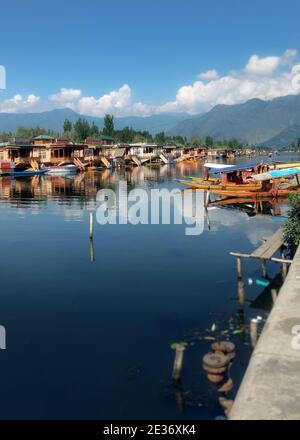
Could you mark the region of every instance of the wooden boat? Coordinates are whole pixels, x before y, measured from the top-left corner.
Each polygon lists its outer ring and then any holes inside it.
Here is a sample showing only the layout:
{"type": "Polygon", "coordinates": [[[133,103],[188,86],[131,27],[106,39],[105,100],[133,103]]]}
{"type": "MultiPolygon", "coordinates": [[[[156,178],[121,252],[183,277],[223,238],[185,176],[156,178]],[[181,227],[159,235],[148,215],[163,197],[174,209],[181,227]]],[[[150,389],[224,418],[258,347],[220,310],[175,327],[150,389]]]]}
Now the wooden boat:
{"type": "Polygon", "coordinates": [[[202,190],[214,192],[216,190],[225,190],[229,191],[244,190],[248,189],[249,190],[258,190],[262,188],[262,185],[258,183],[245,183],[241,184],[231,183],[222,184],[217,181],[213,182],[209,181],[199,181],[192,179],[186,179],[182,180],[176,180],[180,183],[196,189],[200,189],[202,190]]]}
{"type": "MultiPolygon", "coordinates": [[[[254,199],[260,199],[266,197],[283,197],[294,192],[300,193],[300,183],[298,175],[300,172],[300,167],[293,167],[295,168],[290,168],[278,170],[277,169],[266,172],[267,173],[255,174],[250,176],[253,181],[259,184],[247,183],[236,184],[230,185],[221,174],[221,183],[217,184],[206,184],[200,183],[190,180],[181,180],[179,182],[197,189],[205,190],[215,194],[230,197],[241,197],[254,199]],[[296,175],[297,183],[298,184],[294,185],[287,183],[282,184],[282,178],[287,179],[287,182],[296,175]]],[[[227,175],[230,171],[226,170],[221,172],[227,175]]]]}
{"type": "Polygon", "coordinates": [[[247,198],[251,199],[256,200],[269,197],[283,197],[288,195],[291,193],[300,193],[300,188],[291,187],[289,188],[283,189],[279,189],[273,192],[269,190],[270,191],[266,191],[240,190],[233,191],[227,190],[215,190],[211,192],[214,194],[230,197],[247,198]]]}
{"type": "Polygon", "coordinates": [[[281,162],[277,163],[276,161],[276,163],[269,165],[269,169],[272,170],[278,169],[279,170],[283,169],[290,168],[300,167],[300,163],[299,162],[295,162],[287,163],[281,162]]]}
{"type": "MultiPolygon", "coordinates": [[[[211,174],[213,174],[225,172],[229,173],[232,171],[242,171],[248,168],[253,167],[257,168],[258,173],[262,171],[267,168],[267,170],[280,170],[290,168],[295,168],[300,167],[300,162],[293,162],[291,163],[284,163],[266,164],[260,163],[262,164],[256,164],[236,165],[238,166],[230,165],[219,164],[209,163],[205,163],[204,167],[209,169],[207,178],[203,177],[185,176],[183,177],[187,180],[191,180],[202,183],[207,184],[207,182],[212,182],[216,183],[220,182],[220,178],[216,177],[212,177],[211,174]]],[[[229,182],[228,185],[232,185],[229,182]]]]}
{"type": "Polygon", "coordinates": [[[78,172],[78,167],[77,167],[73,164],[65,164],[67,165],[59,166],[54,166],[48,167],[47,172],[47,174],[51,174],[49,175],[55,174],[53,175],[62,174],[70,174],[70,173],[74,174],[78,172]]]}
{"type": "Polygon", "coordinates": [[[14,178],[23,177],[29,177],[37,175],[42,175],[48,172],[48,169],[42,169],[38,170],[33,170],[15,171],[12,174],[12,175],[14,178]]]}

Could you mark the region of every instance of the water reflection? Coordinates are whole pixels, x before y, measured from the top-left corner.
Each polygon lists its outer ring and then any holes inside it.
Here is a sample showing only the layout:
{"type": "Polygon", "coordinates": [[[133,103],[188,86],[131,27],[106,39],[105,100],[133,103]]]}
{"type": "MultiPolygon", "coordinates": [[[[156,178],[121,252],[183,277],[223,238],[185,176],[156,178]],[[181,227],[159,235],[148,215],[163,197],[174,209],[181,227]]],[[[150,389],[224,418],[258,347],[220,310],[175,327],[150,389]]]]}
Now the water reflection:
{"type": "MultiPolygon", "coordinates": [[[[180,163],[175,166],[143,167],[124,168],[116,170],[107,170],[67,176],[34,176],[30,178],[24,178],[12,179],[8,177],[0,177],[0,202],[9,202],[12,206],[25,208],[31,205],[42,206],[49,200],[55,200],[60,204],[65,204],[77,202],[82,207],[95,200],[98,189],[109,188],[115,189],[120,181],[126,181],[129,190],[135,187],[149,188],[163,185],[167,187],[181,187],[174,180],[187,175],[200,175],[202,162],[192,162],[190,163],[180,163]]],[[[278,216],[286,214],[286,208],[282,205],[286,205],[287,199],[283,198],[277,199],[264,199],[255,202],[248,199],[234,198],[221,198],[213,195],[209,204],[210,208],[216,207],[226,210],[234,210],[245,214],[250,217],[259,215],[278,216]]],[[[214,214],[206,209],[207,219],[209,226],[213,220],[214,214]]],[[[223,218],[226,219],[226,213],[222,213],[223,218]]],[[[185,193],[193,190],[182,190],[185,193]]]]}
{"type": "MultiPolygon", "coordinates": [[[[3,378],[0,412],[2,418],[133,418],[198,419],[213,418],[223,413],[201,367],[201,360],[214,340],[231,339],[238,351],[231,373],[234,386],[230,396],[234,398],[250,356],[248,327],[250,319],[258,314],[254,304],[265,287],[247,284],[247,279],[261,276],[258,263],[250,260],[243,270],[244,280],[237,280],[234,261],[228,252],[235,250],[248,252],[282,224],[286,204],[280,201],[281,216],[269,200],[255,207],[252,202],[209,205],[203,234],[193,237],[184,235],[184,225],[154,225],[133,227],[129,224],[103,227],[95,223],[94,240],[89,239],[89,209],[94,207],[98,190],[104,188],[116,188],[120,180],[126,181],[128,188],[178,188],[175,178],[200,174],[200,163],[182,163],[175,166],[164,166],[159,168],[141,167],[81,174],[73,177],[38,177],[17,180],[0,178],[1,273],[2,291],[0,298],[1,322],[8,328],[13,341],[0,366],[3,378]],[[169,389],[173,352],[169,347],[175,341],[188,341],[188,346],[181,387],[169,389]],[[132,366],[128,378],[128,366],[132,366]]],[[[271,265],[270,278],[275,277],[278,266],[271,265]]],[[[259,300],[258,307],[265,307],[259,300]]]]}

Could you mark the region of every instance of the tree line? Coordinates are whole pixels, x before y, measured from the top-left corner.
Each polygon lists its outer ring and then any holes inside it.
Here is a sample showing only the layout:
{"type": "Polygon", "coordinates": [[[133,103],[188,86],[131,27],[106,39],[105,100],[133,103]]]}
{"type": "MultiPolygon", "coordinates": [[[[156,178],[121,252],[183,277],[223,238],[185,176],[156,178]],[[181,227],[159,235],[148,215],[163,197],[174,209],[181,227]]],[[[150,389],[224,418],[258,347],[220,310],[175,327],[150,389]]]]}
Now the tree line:
{"type": "Polygon", "coordinates": [[[148,130],[137,130],[127,126],[121,129],[116,129],[115,124],[114,115],[106,114],[104,118],[103,128],[101,129],[93,122],[91,123],[84,118],[78,118],[75,122],[65,119],[61,132],[57,132],[52,130],[48,130],[40,127],[29,128],[25,127],[20,127],[14,132],[0,132],[0,142],[5,142],[9,141],[14,137],[33,138],[40,135],[47,135],[56,138],[62,135],[66,137],[75,143],[83,142],[86,138],[91,137],[95,139],[101,139],[102,136],[108,136],[112,137],[115,143],[125,144],[130,143],[140,143],[145,142],[150,143],[154,143],[161,146],[165,145],[186,146],[209,148],[216,147],[224,148],[241,149],[249,147],[248,144],[241,143],[235,138],[227,140],[217,140],[210,136],[206,136],[201,138],[194,135],[190,138],[179,136],[172,136],[168,135],[163,131],[153,135],[148,130]]]}

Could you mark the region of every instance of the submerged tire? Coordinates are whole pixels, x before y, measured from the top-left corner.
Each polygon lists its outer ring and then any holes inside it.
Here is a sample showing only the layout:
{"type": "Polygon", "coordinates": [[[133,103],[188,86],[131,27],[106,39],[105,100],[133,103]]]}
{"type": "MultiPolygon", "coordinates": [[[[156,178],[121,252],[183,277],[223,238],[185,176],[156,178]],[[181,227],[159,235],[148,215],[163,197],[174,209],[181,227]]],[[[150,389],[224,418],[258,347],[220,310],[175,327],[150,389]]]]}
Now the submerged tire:
{"type": "Polygon", "coordinates": [[[225,354],[221,353],[222,352],[218,353],[208,352],[203,358],[203,364],[211,368],[219,368],[227,366],[230,360],[229,359],[225,354]]]}
{"type": "Polygon", "coordinates": [[[215,351],[220,351],[227,354],[233,353],[235,350],[235,344],[229,341],[222,341],[220,342],[216,342],[211,345],[212,350],[215,351]]]}
{"type": "Polygon", "coordinates": [[[208,374],[207,377],[210,382],[217,384],[223,381],[224,380],[224,376],[222,375],[208,374]]]}
{"type": "Polygon", "coordinates": [[[221,374],[225,372],[227,370],[227,366],[216,368],[209,367],[203,363],[203,368],[205,372],[212,374],[221,374]]]}

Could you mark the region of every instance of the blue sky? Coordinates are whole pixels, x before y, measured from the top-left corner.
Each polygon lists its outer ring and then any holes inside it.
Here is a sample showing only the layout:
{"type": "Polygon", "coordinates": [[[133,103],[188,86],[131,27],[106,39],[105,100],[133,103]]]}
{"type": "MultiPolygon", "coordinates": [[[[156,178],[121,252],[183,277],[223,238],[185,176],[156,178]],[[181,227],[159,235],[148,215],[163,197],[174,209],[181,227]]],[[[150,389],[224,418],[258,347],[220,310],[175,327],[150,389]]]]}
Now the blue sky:
{"type": "MultiPolygon", "coordinates": [[[[199,79],[199,73],[216,69],[218,77],[206,78],[204,84],[231,76],[233,71],[245,80],[249,81],[249,71],[246,78],[244,71],[252,56],[256,55],[262,60],[268,57],[283,57],[286,50],[295,50],[286,63],[280,63],[262,79],[261,72],[255,82],[277,79],[283,72],[288,73],[297,61],[300,37],[299,17],[300,5],[296,0],[283,1],[191,0],[112,0],[106,1],[87,0],[61,1],[11,0],[1,5],[1,23],[0,62],[6,69],[7,80],[6,89],[0,93],[0,111],[32,111],[70,104],[77,110],[97,114],[110,109],[120,114],[156,112],[161,111],[188,111],[192,113],[208,109],[217,102],[232,103],[251,97],[251,90],[237,97],[225,96],[218,83],[205,89],[194,85],[199,79]],[[191,96],[176,102],[176,96],[183,86],[192,87],[191,96]],[[72,93],[59,95],[60,88],[81,91],[72,93]],[[212,93],[211,99],[204,101],[203,94],[212,93]],[[79,105],[79,99],[92,98],[79,105]],[[97,102],[104,94],[110,98],[97,102]],[[39,99],[30,98],[26,105],[28,95],[39,99]],[[134,103],[144,104],[134,108],[134,103]],[[20,95],[14,102],[9,100],[20,95]],[[118,92],[125,85],[129,87],[118,92]],[[165,106],[168,102],[174,105],[165,106]]],[[[275,92],[264,89],[260,94],[255,88],[253,97],[272,98],[275,92]]],[[[290,90],[280,82],[278,94],[287,94],[290,90]]],[[[250,80],[254,81],[256,73],[252,68],[250,80]]]]}

